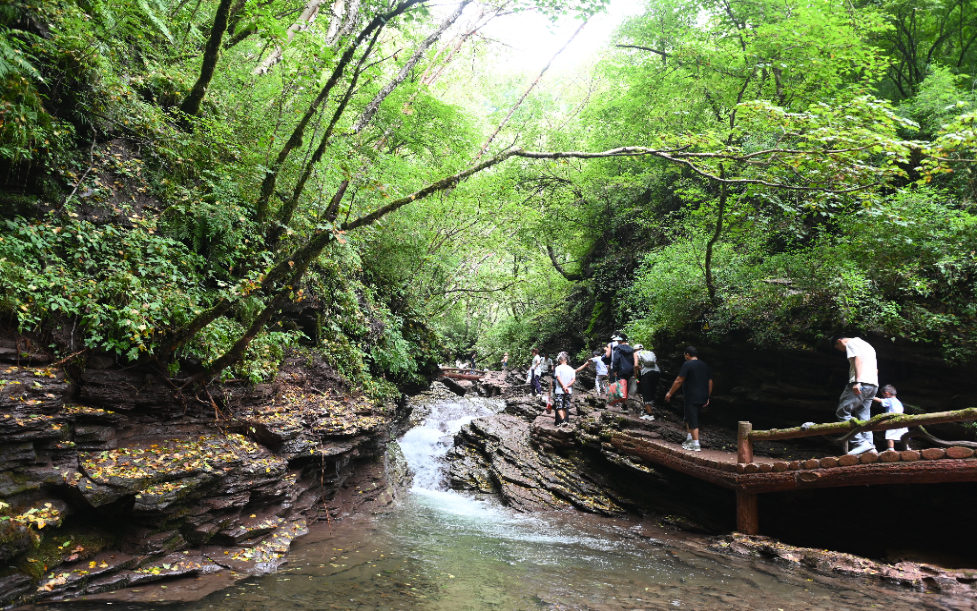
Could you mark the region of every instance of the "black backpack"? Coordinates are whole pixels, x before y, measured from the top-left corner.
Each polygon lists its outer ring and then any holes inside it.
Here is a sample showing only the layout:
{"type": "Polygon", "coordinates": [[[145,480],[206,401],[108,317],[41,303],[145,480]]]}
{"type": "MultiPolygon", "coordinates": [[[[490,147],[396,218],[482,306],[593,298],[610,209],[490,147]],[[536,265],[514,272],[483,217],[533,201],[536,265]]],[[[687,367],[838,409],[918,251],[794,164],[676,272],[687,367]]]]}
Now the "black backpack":
{"type": "Polygon", "coordinates": [[[620,377],[628,377],[634,372],[633,360],[634,348],[629,345],[623,344],[615,347],[613,351],[617,361],[617,368],[614,372],[620,377]]]}

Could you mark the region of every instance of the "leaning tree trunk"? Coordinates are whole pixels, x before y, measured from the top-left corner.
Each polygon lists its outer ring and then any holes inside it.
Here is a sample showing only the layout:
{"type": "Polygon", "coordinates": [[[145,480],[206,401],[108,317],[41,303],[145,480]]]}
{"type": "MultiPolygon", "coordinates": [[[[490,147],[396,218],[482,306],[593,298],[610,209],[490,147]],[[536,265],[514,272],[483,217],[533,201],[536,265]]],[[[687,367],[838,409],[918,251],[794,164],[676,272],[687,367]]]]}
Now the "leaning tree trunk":
{"type": "Polygon", "coordinates": [[[180,110],[188,116],[197,116],[202,102],[214,74],[220,55],[224,34],[226,33],[233,0],[221,0],[217,10],[206,47],[199,77],[190,93],[181,105],[180,110]]]}
{"type": "MultiPolygon", "coordinates": [[[[705,273],[706,285],[710,301],[714,306],[718,305],[712,265],[714,247],[721,236],[723,228],[725,211],[728,193],[728,186],[726,182],[720,183],[720,197],[716,223],[713,235],[708,242],[706,247],[705,262],[705,273]]],[[[720,165],[719,172],[719,176],[721,180],[725,180],[724,166],[720,165]]]]}

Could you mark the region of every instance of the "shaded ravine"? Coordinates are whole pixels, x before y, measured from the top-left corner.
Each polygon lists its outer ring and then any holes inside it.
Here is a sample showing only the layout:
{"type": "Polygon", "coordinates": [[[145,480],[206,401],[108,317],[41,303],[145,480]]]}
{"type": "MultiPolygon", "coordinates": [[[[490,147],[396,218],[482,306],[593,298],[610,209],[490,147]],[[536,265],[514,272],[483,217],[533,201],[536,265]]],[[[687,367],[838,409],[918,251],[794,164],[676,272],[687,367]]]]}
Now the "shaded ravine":
{"type": "MultiPolygon", "coordinates": [[[[198,600],[169,607],[182,610],[262,611],[266,609],[487,610],[557,609],[630,610],[694,609],[699,610],[742,609],[828,610],[878,608],[896,609],[974,609],[972,601],[868,584],[848,578],[818,575],[801,568],[787,569],[765,560],[729,557],[707,550],[708,539],[664,531],[652,522],[598,517],[573,511],[521,514],[499,504],[494,496],[453,492],[446,486],[444,458],[454,435],[467,420],[499,411],[503,405],[483,398],[437,401],[414,417],[417,425],[399,441],[415,476],[412,491],[399,506],[376,516],[345,520],[341,528],[322,523],[294,545],[287,567],[275,574],[252,578],[198,600]]],[[[58,603],[44,607],[74,609],[113,602],[114,608],[152,609],[151,601],[175,597],[157,584],[137,593],[144,602],[126,601],[126,591],[74,603],[58,603]]]]}

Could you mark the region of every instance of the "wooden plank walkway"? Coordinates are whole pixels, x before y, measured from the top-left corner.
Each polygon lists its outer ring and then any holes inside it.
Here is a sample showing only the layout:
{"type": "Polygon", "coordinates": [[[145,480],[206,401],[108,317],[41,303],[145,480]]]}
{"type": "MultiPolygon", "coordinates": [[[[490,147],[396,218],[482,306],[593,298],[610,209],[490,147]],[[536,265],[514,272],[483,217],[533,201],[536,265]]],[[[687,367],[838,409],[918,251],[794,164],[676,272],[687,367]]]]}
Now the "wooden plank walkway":
{"type": "Polygon", "coordinates": [[[602,440],[618,452],[637,457],[648,463],[662,466],[737,492],[737,529],[746,534],[759,534],[756,494],[789,490],[868,485],[959,482],[977,482],[977,458],[973,449],[965,447],[931,448],[920,451],[886,451],[880,454],[869,453],[858,456],[847,455],[815,459],[786,461],[755,456],[750,462],[741,462],[735,453],[710,450],[695,452],[685,450],[678,444],[652,438],[640,431],[624,429],[602,440]]]}

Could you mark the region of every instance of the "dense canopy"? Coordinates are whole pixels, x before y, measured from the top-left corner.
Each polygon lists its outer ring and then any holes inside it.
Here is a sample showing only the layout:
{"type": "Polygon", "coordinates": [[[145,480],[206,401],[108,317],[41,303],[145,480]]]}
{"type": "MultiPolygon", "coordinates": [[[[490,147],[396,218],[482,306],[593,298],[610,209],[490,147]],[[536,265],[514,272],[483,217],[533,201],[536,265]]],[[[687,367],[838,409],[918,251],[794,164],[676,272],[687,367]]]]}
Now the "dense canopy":
{"type": "Polygon", "coordinates": [[[651,0],[621,24],[592,61],[522,69],[516,54],[484,32],[492,24],[515,23],[536,12],[558,23],[583,23],[607,8],[602,0],[505,0],[443,4],[415,0],[9,0],[0,4],[0,304],[6,326],[29,332],[67,357],[107,352],[126,362],[153,363],[183,385],[223,378],[268,379],[289,349],[319,354],[348,379],[378,397],[424,378],[436,364],[475,351],[483,364],[496,364],[507,350],[518,363],[535,344],[583,353],[620,327],[648,344],[677,338],[810,348],[835,331],[854,331],[935,344],[950,362],[977,357],[977,175],[977,5],[973,1],[889,2],[734,0],[651,0]]]}

